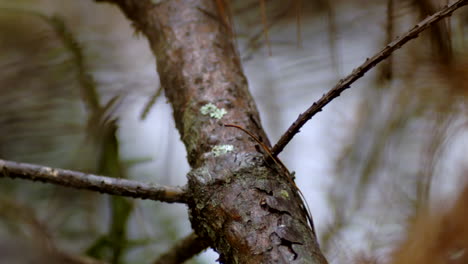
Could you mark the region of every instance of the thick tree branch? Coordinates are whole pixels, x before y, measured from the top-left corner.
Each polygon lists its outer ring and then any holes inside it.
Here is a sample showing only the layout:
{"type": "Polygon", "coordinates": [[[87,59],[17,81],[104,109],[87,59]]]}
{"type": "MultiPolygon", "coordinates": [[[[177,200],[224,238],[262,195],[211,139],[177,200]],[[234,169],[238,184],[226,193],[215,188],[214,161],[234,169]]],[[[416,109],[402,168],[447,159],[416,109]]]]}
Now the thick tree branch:
{"type": "Polygon", "coordinates": [[[450,15],[459,8],[468,4],[468,0],[459,0],[446,6],[439,11],[420,22],[406,33],[389,44],[382,50],[372,57],[367,59],[361,66],[357,68],[349,75],[343,79],[340,80],[337,85],[330,90],[330,91],[323,95],[321,99],[314,103],[303,113],[299,115],[295,122],[291,125],[272,149],[272,155],[277,156],[300,130],[304,124],[316,114],[321,111],[323,107],[339,96],[342,92],[350,87],[350,85],[363,76],[367,72],[389,56],[395,51],[400,48],[406,43],[412,39],[416,38],[419,34],[440,20],[450,15]]]}
{"type": "Polygon", "coordinates": [[[38,181],[69,187],[80,189],[85,189],[113,195],[126,196],[136,198],[147,199],[170,203],[185,203],[187,199],[186,194],[180,187],[169,187],[123,179],[114,178],[89,174],[68,170],[59,169],[36,165],[3,160],[0,160],[0,177],[19,178],[27,180],[38,181]]]}
{"type": "Polygon", "coordinates": [[[192,233],[177,243],[170,249],[165,253],[160,256],[153,264],[176,264],[183,263],[198,254],[209,247],[209,246],[194,233],[192,233]]]}
{"type": "Polygon", "coordinates": [[[313,227],[309,227],[305,209],[295,185],[286,171],[267,159],[252,139],[240,130],[225,128],[222,123],[235,124],[249,131],[270,148],[270,144],[261,125],[257,108],[248,89],[247,81],[242,71],[239,57],[234,47],[229,28],[223,23],[226,13],[217,4],[224,1],[204,0],[170,0],[162,1],[140,0],[106,0],[118,5],[137,29],[145,34],[155,55],[161,83],[173,108],[175,122],[186,148],[188,160],[192,168],[188,176],[188,189],[192,195],[188,202],[192,226],[199,237],[219,252],[221,263],[327,263],[319,248],[313,227]]]}

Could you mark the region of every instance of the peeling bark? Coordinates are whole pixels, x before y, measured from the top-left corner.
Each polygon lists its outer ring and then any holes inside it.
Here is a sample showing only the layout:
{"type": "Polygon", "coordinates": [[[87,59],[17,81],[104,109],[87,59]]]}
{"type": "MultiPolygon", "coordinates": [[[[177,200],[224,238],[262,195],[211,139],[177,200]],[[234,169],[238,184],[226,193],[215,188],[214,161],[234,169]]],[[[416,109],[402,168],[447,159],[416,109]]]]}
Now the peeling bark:
{"type": "Polygon", "coordinates": [[[247,81],[243,73],[239,57],[233,45],[230,32],[218,13],[215,0],[168,0],[155,4],[148,0],[107,0],[118,5],[138,30],[146,36],[156,57],[159,75],[167,97],[172,105],[175,122],[187,151],[187,157],[192,169],[188,176],[188,189],[192,195],[189,201],[190,219],[195,232],[220,254],[220,263],[327,263],[319,249],[313,228],[308,225],[303,205],[293,182],[283,170],[267,160],[255,141],[240,130],[224,127],[223,124],[230,123],[243,127],[261,139],[265,145],[271,146],[261,124],[257,108],[248,89],[247,81]],[[209,104],[218,113],[209,113],[200,109],[209,104]]]}

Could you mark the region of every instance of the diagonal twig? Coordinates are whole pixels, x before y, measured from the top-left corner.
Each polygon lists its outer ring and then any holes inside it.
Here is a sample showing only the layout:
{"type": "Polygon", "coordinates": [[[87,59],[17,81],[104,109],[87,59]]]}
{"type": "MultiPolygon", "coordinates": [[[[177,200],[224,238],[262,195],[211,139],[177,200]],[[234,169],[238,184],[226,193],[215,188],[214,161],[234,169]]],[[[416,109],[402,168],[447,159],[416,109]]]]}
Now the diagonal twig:
{"type": "Polygon", "coordinates": [[[187,198],[186,193],[182,188],[178,187],[165,186],[140,182],[131,180],[101,176],[74,171],[54,168],[25,163],[21,163],[10,161],[0,159],[0,177],[19,178],[27,180],[38,181],[69,187],[80,189],[85,189],[113,195],[126,196],[136,198],[147,199],[170,203],[186,203],[187,198]]]}
{"type": "Polygon", "coordinates": [[[163,90],[163,86],[159,86],[155,93],[150,97],[150,99],[144,107],[140,115],[140,120],[145,120],[151,110],[155,104],[157,100],[160,96],[163,90]]]}
{"type": "Polygon", "coordinates": [[[192,233],[177,243],[165,253],[158,257],[158,259],[152,264],[177,264],[182,263],[198,254],[209,247],[209,246],[194,233],[192,233]]]}
{"type": "Polygon", "coordinates": [[[349,75],[343,79],[342,79],[329,91],[325,94],[316,102],[311,105],[305,112],[301,114],[282,136],[276,144],[271,150],[273,156],[277,156],[299,131],[301,127],[325,106],[337,97],[353,83],[360,78],[367,72],[389,56],[395,51],[412,39],[416,38],[420,33],[442,19],[450,15],[459,8],[468,4],[468,0],[459,0],[446,6],[437,12],[418,23],[410,30],[389,44],[374,56],[367,59],[362,65],[357,68],[349,75]]]}

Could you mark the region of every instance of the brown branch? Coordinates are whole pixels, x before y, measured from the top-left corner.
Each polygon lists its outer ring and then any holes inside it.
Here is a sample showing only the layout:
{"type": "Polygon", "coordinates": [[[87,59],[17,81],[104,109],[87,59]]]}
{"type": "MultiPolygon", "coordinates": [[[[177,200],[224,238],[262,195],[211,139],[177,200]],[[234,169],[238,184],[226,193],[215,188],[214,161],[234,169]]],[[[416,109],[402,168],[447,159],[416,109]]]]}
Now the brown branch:
{"type": "Polygon", "coordinates": [[[31,164],[2,160],[0,158],[0,177],[17,178],[54,184],[73,188],[90,190],[113,195],[126,196],[136,198],[147,199],[170,203],[185,203],[187,199],[186,194],[181,188],[157,185],[124,179],[114,178],[61,169],[53,168],[31,164]]]}
{"type": "Polygon", "coordinates": [[[207,243],[198,237],[195,233],[192,233],[177,243],[165,253],[158,257],[158,259],[152,264],[177,264],[182,263],[200,253],[204,250],[208,248],[207,243]]]}
{"type": "Polygon", "coordinates": [[[303,203],[293,183],[283,171],[265,161],[264,156],[256,150],[255,144],[249,136],[241,131],[224,127],[223,123],[234,123],[249,131],[269,148],[270,143],[261,125],[258,111],[249,90],[239,57],[228,29],[219,19],[222,15],[214,0],[180,0],[160,1],[156,4],[150,0],[106,0],[118,5],[135,27],[147,37],[157,62],[157,68],[165,94],[172,106],[175,123],[186,148],[188,161],[192,169],[188,174],[188,189],[191,195],[188,204],[191,224],[196,234],[220,254],[219,262],[228,264],[237,263],[309,263],[322,264],[327,263],[319,248],[313,228],[309,226],[303,203]]]}
{"type": "Polygon", "coordinates": [[[372,57],[367,59],[361,66],[357,68],[349,75],[343,79],[340,80],[337,85],[324,95],[323,95],[321,99],[314,103],[303,113],[299,115],[295,122],[291,125],[272,149],[272,155],[277,156],[299,131],[302,126],[316,114],[325,106],[337,97],[353,83],[360,78],[367,72],[389,56],[395,51],[412,39],[416,38],[420,33],[442,19],[450,15],[459,8],[468,4],[468,0],[459,0],[446,6],[439,11],[423,20],[406,33],[389,44],[382,50],[372,57]]]}

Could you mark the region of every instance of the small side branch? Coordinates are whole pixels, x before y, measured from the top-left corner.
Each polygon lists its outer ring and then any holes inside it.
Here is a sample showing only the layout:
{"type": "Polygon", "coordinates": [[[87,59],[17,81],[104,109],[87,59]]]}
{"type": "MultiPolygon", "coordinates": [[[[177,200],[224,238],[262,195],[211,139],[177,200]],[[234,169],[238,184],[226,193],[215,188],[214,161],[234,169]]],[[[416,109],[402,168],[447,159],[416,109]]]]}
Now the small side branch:
{"type": "Polygon", "coordinates": [[[25,163],[21,163],[3,160],[0,159],[0,177],[19,178],[27,180],[38,181],[69,187],[80,189],[85,189],[113,195],[126,196],[136,198],[147,199],[170,203],[185,203],[187,199],[186,194],[182,188],[157,185],[123,179],[101,176],[68,170],[59,169],[25,163]]]}
{"type": "Polygon", "coordinates": [[[194,233],[192,233],[182,240],[177,243],[170,249],[165,253],[160,256],[153,264],[177,264],[182,263],[198,254],[204,250],[208,248],[207,244],[203,241],[194,233]]]}
{"type": "Polygon", "coordinates": [[[395,51],[412,39],[416,38],[420,33],[442,19],[450,15],[459,8],[468,4],[468,0],[459,0],[451,4],[447,5],[439,11],[423,20],[406,33],[389,44],[382,50],[372,57],[367,59],[361,66],[357,68],[349,75],[343,79],[340,80],[337,85],[330,90],[330,91],[323,95],[321,99],[314,103],[303,113],[301,114],[282,136],[276,145],[271,149],[273,156],[277,156],[299,131],[301,127],[325,106],[338,96],[352,84],[367,72],[389,56],[395,51]]]}

